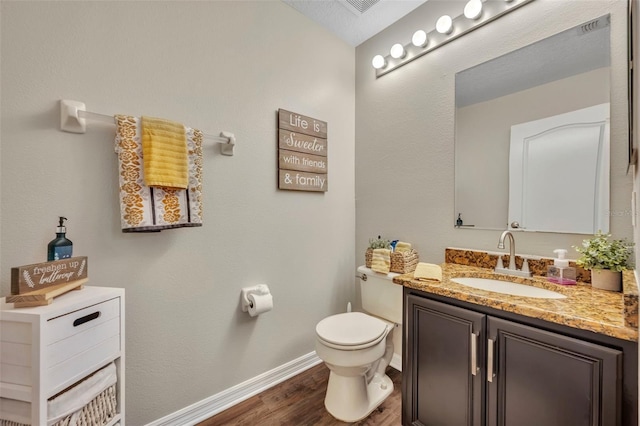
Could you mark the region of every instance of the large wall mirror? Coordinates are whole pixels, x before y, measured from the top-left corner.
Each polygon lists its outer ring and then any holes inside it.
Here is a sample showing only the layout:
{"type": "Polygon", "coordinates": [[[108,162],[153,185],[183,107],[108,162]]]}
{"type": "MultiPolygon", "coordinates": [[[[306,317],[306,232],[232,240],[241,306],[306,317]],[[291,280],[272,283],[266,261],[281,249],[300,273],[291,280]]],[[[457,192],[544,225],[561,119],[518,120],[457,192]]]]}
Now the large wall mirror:
{"type": "Polygon", "coordinates": [[[530,231],[590,234],[598,230],[609,231],[609,109],[611,56],[610,51],[610,16],[606,15],[456,74],[455,161],[455,199],[454,226],[498,230],[517,228],[530,231]]]}

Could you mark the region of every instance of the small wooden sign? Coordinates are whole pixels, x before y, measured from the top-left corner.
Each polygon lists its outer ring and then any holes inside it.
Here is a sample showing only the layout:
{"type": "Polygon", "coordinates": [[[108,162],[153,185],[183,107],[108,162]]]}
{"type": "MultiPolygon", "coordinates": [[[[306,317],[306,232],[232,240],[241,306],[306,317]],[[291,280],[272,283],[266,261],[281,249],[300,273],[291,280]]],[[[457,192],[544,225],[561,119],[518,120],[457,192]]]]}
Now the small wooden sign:
{"type": "Polygon", "coordinates": [[[46,288],[60,285],[87,278],[88,274],[88,258],[84,256],[82,257],[76,257],[60,260],[22,266],[11,268],[11,294],[15,295],[29,293],[46,288]]]}
{"type": "Polygon", "coordinates": [[[328,191],[327,123],[307,116],[280,109],[278,113],[278,138],[279,158],[278,165],[279,169],[278,188],[288,190],[323,192],[328,191]]]}
{"type": "Polygon", "coordinates": [[[79,290],[83,288],[88,279],[84,278],[85,279],[75,280],[68,283],[59,284],[22,294],[9,296],[6,297],[6,303],[13,303],[15,308],[43,306],[51,304],[54,298],[70,291],[75,290],[79,290]]]}

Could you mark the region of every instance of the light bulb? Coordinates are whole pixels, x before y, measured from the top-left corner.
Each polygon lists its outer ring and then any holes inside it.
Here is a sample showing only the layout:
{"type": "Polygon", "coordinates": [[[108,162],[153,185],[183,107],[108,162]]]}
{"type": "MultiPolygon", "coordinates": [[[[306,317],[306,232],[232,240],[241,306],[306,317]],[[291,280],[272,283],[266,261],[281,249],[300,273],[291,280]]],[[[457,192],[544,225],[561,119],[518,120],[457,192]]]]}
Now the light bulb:
{"type": "Polygon", "coordinates": [[[412,44],[417,47],[422,47],[426,46],[428,38],[426,32],[422,30],[417,30],[413,35],[412,40],[412,44]]]}
{"type": "Polygon", "coordinates": [[[390,50],[390,54],[393,58],[398,59],[402,58],[405,56],[405,52],[404,48],[401,44],[397,43],[392,46],[390,50]]]}
{"type": "Polygon", "coordinates": [[[450,34],[453,28],[452,22],[452,18],[451,17],[447,15],[443,15],[437,20],[436,25],[436,29],[439,33],[444,34],[450,34]]]}
{"type": "Polygon", "coordinates": [[[481,0],[469,0],[464,9],[464,16],[469,19],[475,20],[479,18],[482,14],[482,10],[483,6],[481,0]]]}
{"type": "Polygon", "coordinates": [[[386,66],[386,62],[385,58],[381,55],[377,55],[373,57],[372,62],[372,66],[376,69],[380,69],[385,67],[386,66]]]}

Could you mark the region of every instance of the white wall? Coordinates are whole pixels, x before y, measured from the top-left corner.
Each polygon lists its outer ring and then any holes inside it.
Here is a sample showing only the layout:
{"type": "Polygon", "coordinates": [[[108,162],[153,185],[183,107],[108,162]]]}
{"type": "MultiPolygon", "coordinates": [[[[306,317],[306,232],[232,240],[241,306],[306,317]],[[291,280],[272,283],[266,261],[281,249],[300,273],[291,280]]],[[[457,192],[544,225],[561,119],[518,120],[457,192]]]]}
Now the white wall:
{"type": "Polygon", "coordinates": [[[74,255],[88,255],[90,285],[126,288],[127,424],[142,425],[176,411],[314,350],[314,327],[321,318],[344,309],[353,296],[355,257],[354,155],[355,89],[354,49],[279,1],[135,2],[1,2],[1,223],[0,279],[2,295],[9,294],[10,267],[46,261],[46,245],[53,237],[58,214],[68,217],[68,238],[74,242],[74,255]],[[235,157],[221,157],[218,145],[205,145],[204,176],[204,227],[129,235],[120,232],[117,186],[117,161],[113,149],[114,127],[89,122],[87,134],[60,133],[58,99],[82,100],[93,112],[156,116],[176,120],[214,135],[223,130],[234,132],[238,141],[235,157]],[[277,190],[277,156],[276,111],[280,107],[328,122],[329,191],[323,194],[277,190]],[[240,288],[259,283],[269,284],[274,297],[274,311],[253,319],[240,311],[240,288]]]}
{"type": "MultiPolygon", "coordinates": [[[[374,54],[385,53],[393,43],[410,41],[412,33],[417,29],[432,30],[438,17],[447,12],[455,16],[461,14],[465,3],[461,0],[430,0],[394,25],[356,48],[356,261],[362,261],[369,238],[379,235],[410,241],[417,247],[422,261],[443,262],[445,246],[454,246],[496,251],[500,230],[488,231],[454,228],[454,123],[455,107],[454,90],[456,73],[607,13],[611,13],[611,147],[611,230],[614,235],[632,237],[630,206],[632,178],[627,172],[626,1],[610,0],[536,0],[378,79],[370,64],[374,54]]],[[[554,248],[569,248],[582,242],[583,235],[543,233],[519,233],[515,236],[517,253],[551,256],[554,248]]]]}

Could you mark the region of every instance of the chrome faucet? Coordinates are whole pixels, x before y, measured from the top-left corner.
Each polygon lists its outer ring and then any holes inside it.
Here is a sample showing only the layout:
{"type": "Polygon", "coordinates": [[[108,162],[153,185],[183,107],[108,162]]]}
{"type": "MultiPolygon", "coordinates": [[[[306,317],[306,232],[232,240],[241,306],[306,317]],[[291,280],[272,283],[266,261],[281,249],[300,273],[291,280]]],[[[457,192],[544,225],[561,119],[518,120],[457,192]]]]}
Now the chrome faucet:
{"type": "Polygon", "coordinates": [[[509,230],[506,230],[501,234],[497,248],[504,249],[505,247],[504,243],[505,237],[509,237],[510,258],[509,263],[509,267],[506,269],[516,270],[515,257],[515,242],[514,238],[512,234],[509,230]]]}
{"type": "MultiPolygon", "coordinates": [[[[526,268],[528,270],[518,270],[516,266],[515,259],[515,240],[512,233],[508,230],[505,230],[500,236],[497,248],[500,249],[505,249],[505,238],[508,237],[509,243],[509,268],[503,268],[499,261],[494,270],[496,273],[528,277],[532,277],[532,273],[526,268]]],[[[526,264],[526,259],[524,260],[525,264],[526,264]]]]}

